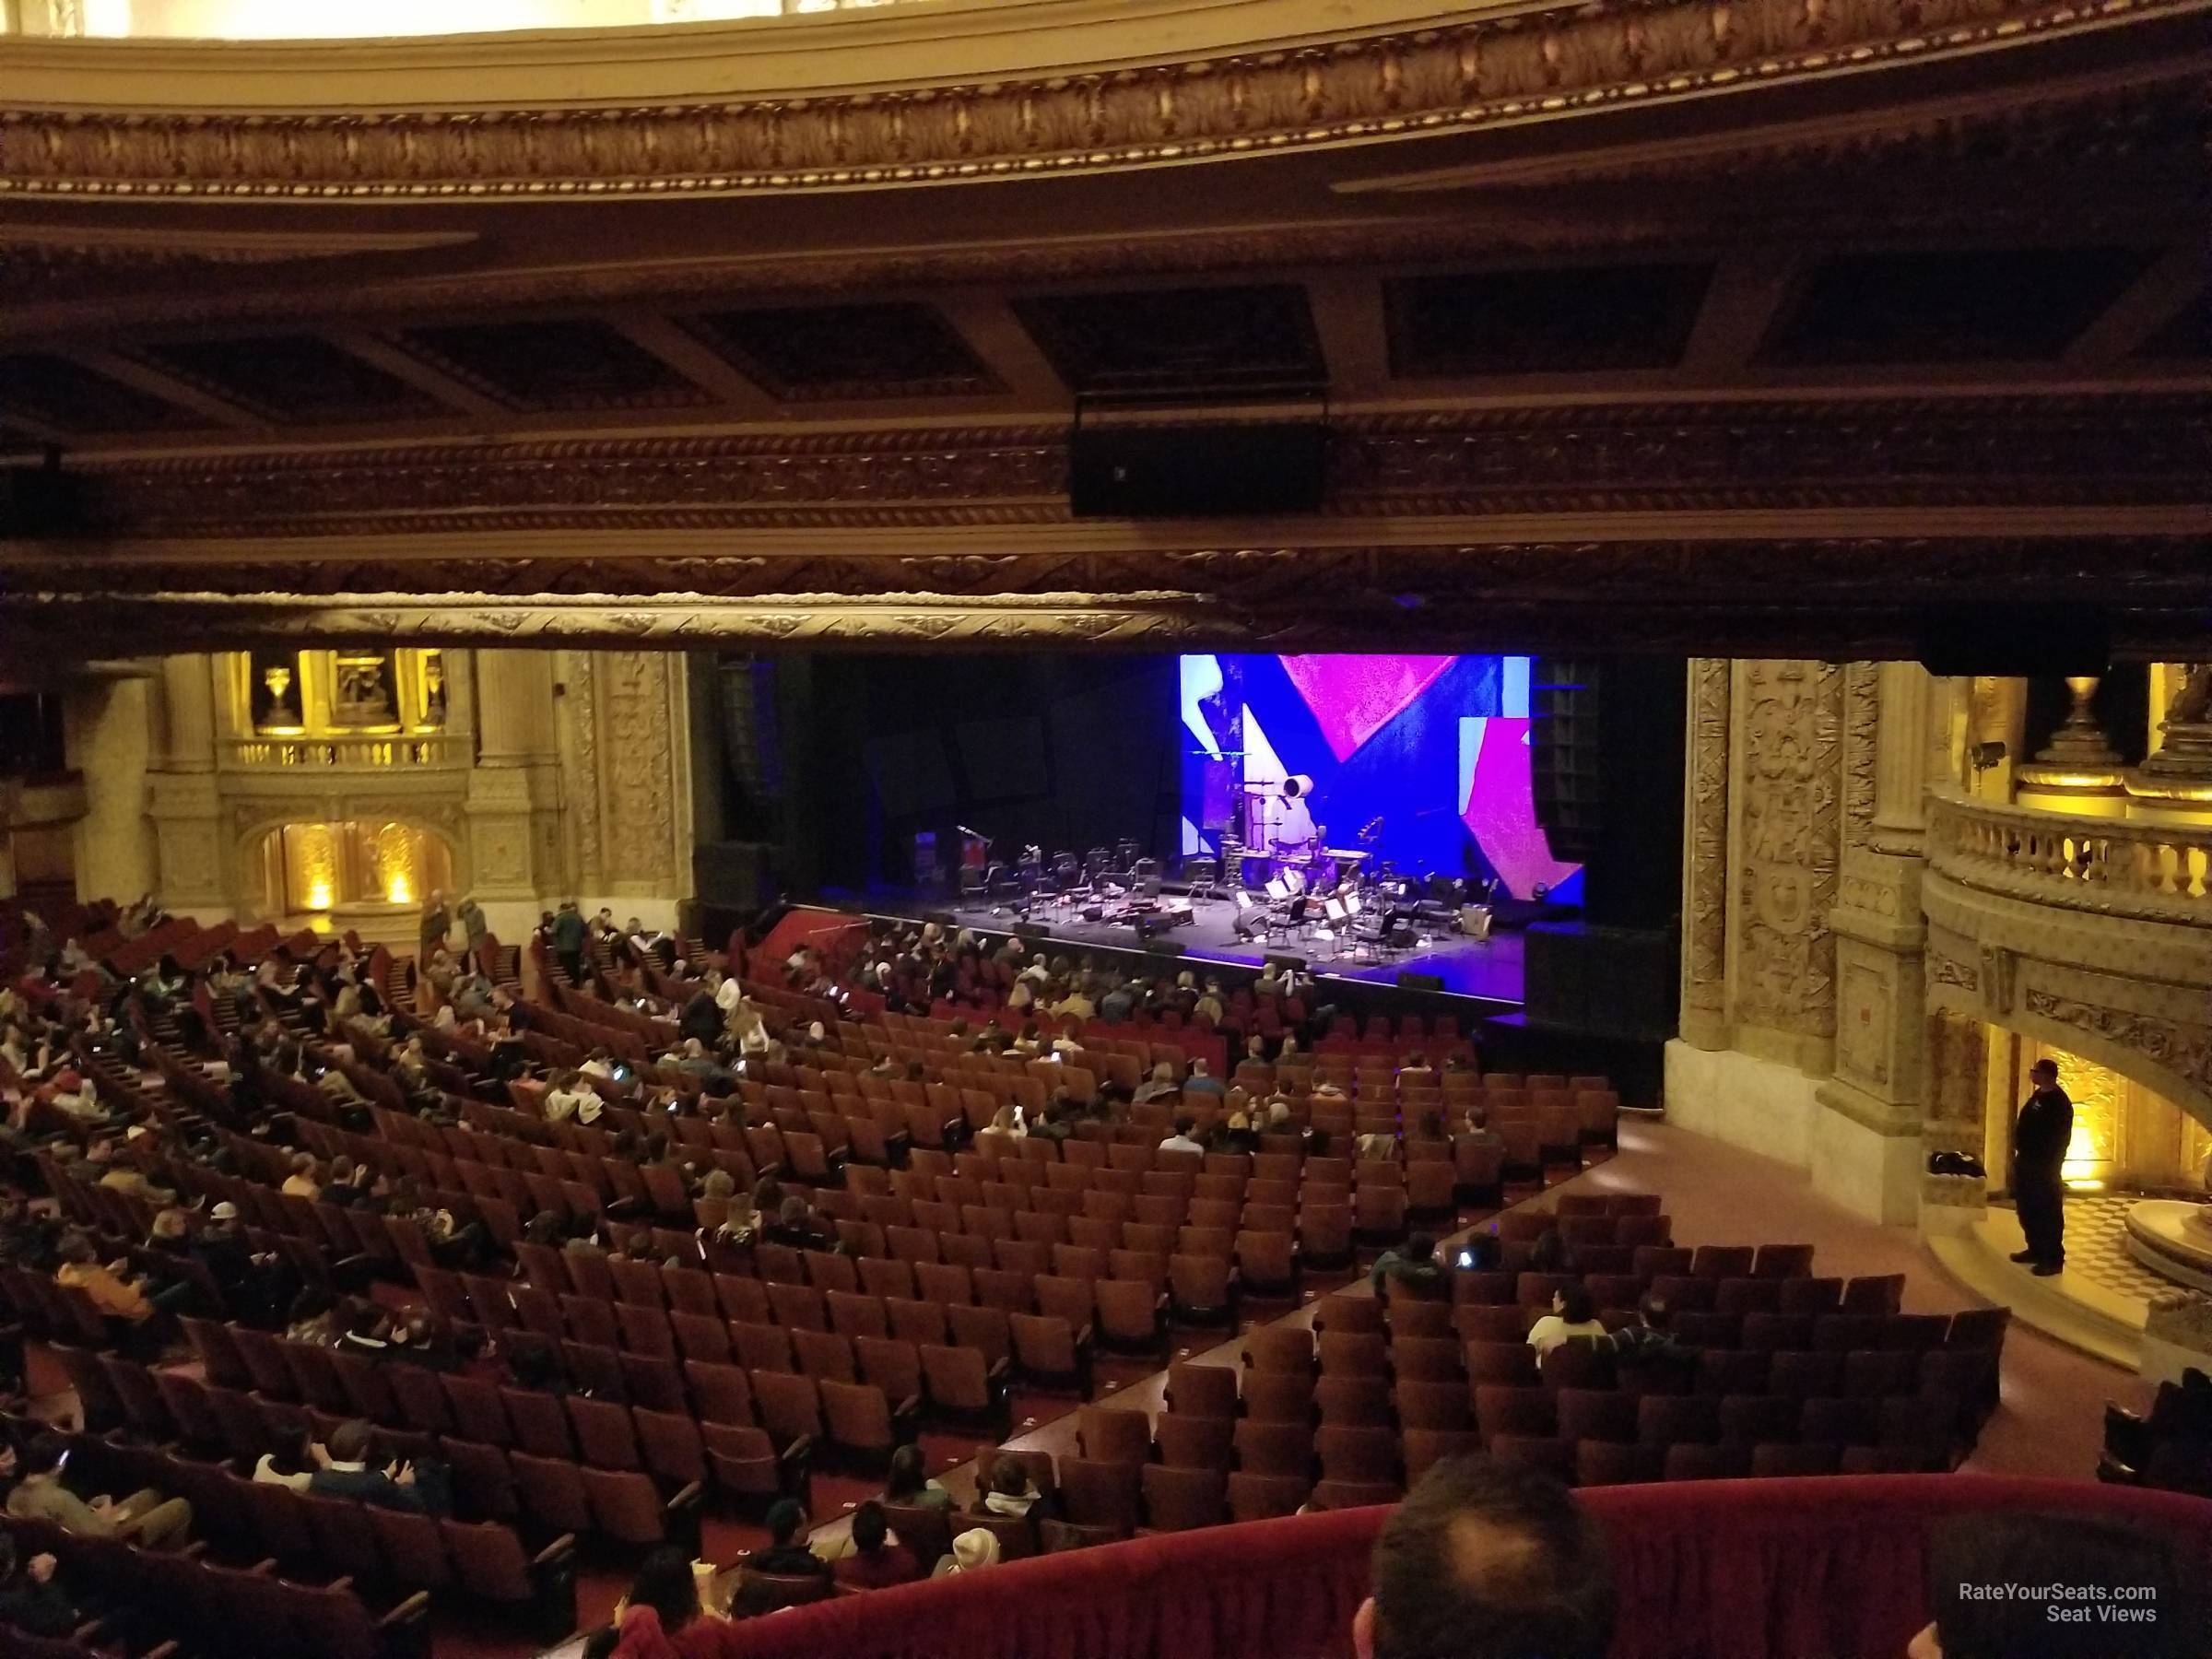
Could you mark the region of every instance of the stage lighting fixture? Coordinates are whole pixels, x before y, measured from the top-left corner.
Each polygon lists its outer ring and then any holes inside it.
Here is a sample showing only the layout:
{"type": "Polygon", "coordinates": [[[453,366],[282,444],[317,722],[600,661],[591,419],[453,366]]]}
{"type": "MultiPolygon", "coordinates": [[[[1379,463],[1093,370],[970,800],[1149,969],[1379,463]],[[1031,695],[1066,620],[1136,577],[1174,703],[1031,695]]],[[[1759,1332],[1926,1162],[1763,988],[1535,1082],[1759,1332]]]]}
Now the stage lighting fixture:
{"type": "Polygon", "coordinates": [[[1311,775],[1301,774],[1293,774],[1285,779],[1282,785],[1283,793],[1286,798],[1296,799],[1311,794],[1314,787],[1314,781],[1311,775]]]}

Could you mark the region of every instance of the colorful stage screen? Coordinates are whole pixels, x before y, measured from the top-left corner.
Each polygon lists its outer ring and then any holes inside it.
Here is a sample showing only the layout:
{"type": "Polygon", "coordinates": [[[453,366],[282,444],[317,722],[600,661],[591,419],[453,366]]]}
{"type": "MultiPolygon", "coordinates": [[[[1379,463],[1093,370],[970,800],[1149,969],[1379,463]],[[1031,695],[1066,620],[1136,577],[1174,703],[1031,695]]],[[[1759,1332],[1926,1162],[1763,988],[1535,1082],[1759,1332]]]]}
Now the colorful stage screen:
{"type": "Polygon", "coordinates": [[[1326,847],[1366,850],[1403,872],[1498,880],[1513,898],[1528,900],[1540,883],[1558,902],[1579,898],[1580,867],[1552,859],[1533,808],[1529,742],[1529,658],[1512,655],[1185,655],[1181,660],[1180,694],[1183,745],[1182,839],[1184,853],[1217,852],[1226,831],[1249,846],[1312,828],[1326,847]]]}

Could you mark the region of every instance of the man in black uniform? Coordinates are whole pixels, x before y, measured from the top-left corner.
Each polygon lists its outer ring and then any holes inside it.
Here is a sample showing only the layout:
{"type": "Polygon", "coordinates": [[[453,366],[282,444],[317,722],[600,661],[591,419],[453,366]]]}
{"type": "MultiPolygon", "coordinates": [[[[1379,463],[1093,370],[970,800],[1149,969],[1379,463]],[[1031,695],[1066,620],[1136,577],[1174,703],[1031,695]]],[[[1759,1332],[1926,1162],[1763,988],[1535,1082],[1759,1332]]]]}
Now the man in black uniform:
{"type": "Polygon", "coordinates": [[[2071,1100],[2059,1086],[2056,1063],[2045,1057],[2030,1066],[2032,1091],[2020,1112],[2014,1129],[2011,1185],[2027,1248],[2012,1256],[2012,1261],[2031,1264],[2036,1277],[2059,1274],[2064,1265],[2064,1224],[2062,1168],[2072,1137],[2073,1110],[2071,1100]]]}

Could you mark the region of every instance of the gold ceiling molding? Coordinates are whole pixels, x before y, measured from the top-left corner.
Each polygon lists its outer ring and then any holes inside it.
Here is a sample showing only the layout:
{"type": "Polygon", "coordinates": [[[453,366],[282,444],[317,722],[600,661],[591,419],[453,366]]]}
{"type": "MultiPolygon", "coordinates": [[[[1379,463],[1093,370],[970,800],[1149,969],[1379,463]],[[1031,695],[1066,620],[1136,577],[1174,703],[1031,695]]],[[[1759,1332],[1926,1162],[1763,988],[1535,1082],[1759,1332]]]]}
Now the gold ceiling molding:
{"type": "Polygon", "coordinates": [[[2200,535],[1898,536],[1557,539],[1399,546],[1234,545],[1120,547],[1083,553],[599,556],[444,555],[408,560],[331,558],[276,576],[267,565],[26,557],[0,568],[0,642],[29,651],[39,638],[93,652],[159,637],[171,651],[289,639],[661,644],[727,638],[828,645],[1049,643],[1107,649],[1634,649],[1749,657],[1794,648],[1838,659],[1912,654],[1926,609],[1966,606],[2023,583],[2051,601],[2097,607],[2123,654],[2173,658],[2201,640],[2201,618],[2212,605],[2212,568],[2200,535]]]}
{"type": "MultiPolygon", "coordinates": [[[[1965,508],[2195,508],[2207,500],[2202,456],[2212,444],[2212,394],[2151,394],[1660,402],[1347,416],[1338,418],[1324,516],[1339,520],[1524,514],[1965,508]]],[[[799,435],[685,436],[454,443],[77,461],[96,524],[114,538],[304,538],[547,532],[947,529],[1066,524],[1067,428],[1011,425],[799,435]]]]}
{"type": "MultiPolygon", "coordinates": [[[[429,200],[789,192],[1035,176],[1193,161],[1551,120],[1991,52],[2205,11],[2206,0],[1602,0],[1486,17],[1448,27],[1313,41],[1291,49],[1146,64],[1086,66],[971,84],[631,106],[340,111],[16,108],[0,114],[0,192],[51,196],[429,200]]],[[[281,105],[282,71],[262,85],[265,105],[281,105]]],[[[292,101],[312,100],[313,77],[299,75],[292,101]]]]}
{"type": "Polygon", "coordinates": [[[72,263],[127,265],[192,263],[253,265],[371,253],[416,252],[465,245],[477,241],[477,232],[464,229],[380,232],[335,230],[265,231],[185,229],[174,226],[76,225],[18,222],[0,224],[0,261],[53,259],[72,263]]]}

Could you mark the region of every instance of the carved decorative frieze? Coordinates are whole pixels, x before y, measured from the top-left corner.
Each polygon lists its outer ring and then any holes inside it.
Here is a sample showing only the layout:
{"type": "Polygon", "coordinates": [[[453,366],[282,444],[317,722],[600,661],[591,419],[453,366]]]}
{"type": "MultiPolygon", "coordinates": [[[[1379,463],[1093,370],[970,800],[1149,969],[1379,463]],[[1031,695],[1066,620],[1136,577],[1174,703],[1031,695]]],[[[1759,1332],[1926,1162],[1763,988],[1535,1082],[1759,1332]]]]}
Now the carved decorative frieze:
{"type": "Polygon", "coordinates": [[[673,884],[678,880],[676,813],[678,786],[672,736],[676,713],[670,681],[680,670],[682,658],[668,653],[632,651],[600,654],[596,677],[603,734],[605,818],[600,856],[602,874],[611,884],[673,884]]]}
{"type": "Polygon", "coordinates": [[[596,660],[589,651],[565,651],[560,653],[556,670],[562,690],[562,716],[567,743],[565,799],[571,816],[576,883],[580,888],[596,889],[602,886],[602,840],[600,827],[600,773],[596,705],[596,660]]]}
{"type": "MultiPolygon", "coordinates": [[[[1853,662],[1844,670],[1843,770],[1843,844],[1848,850],[1865,847],[1868,842],[1877,803],[1877,740],[1879,712],[1878,665],[1869,662],[1853,662]]],[[[1888,913],[1895,913],[1893,897],[1888,913]]]]}
{"type": "MultiPolygon", "coordinates": [[[[2165,394],[2030,399],[2006,396],[1746,405],[1722,402],[1532,407],[1345,418],[1335,421],[1325,511],[1330,517],[1382,520],[1499,513],[1704,512],[1755,509],[2191,503],[2204,499],[2202,456],[2212,444],[2212,396],[2165,394]]],[[[1066,429],[1013,426],[791,436],[677,436],[418,445],[76,461],[95,524],[110,535],[170,537],[607,529],[766,529],[1053,524],[1068,523],[1066,429]]]]}
{"type": "Polygon", "coordinates": [[[1700,0],[1642,5],[1600,3],[1488,15],[1452,28],[1294,43],[1205,60],[1066,68],[1033,78],[652,106],[291,112],[14,108],[0,115],[0,191],[69,196],[528,198],[577,194],[775,193],[1099,171],[1504,126],[2004,50],[2191,8],[2189,0],[2106,0],[2092,11],[2062,0],[1871,0],[1833,7],[1790,0],[1747,0],[1717,8],[1700,0]]]}
{"type": "Polygon", "coordinates": [[[1925,958],[1926,971],[1931,983],[1954,986],[1969,992],[1978,991],[1980,982],[1977,969],[1952,957],[1930,950],[1925,958]]]}
{"type": "Polygon", "coordinates": [[[1811,1038],[1830,1038],[1835,1031],[1835,947],[1827,914],[1835,899],[1841,830],[1839,747],[1843,700],[1841,666],[1798,659],[1761,660],[1744,664],[1742,695],[1745,729],[1739,782],[1744,794],[1739,842],[1737,1017],[1745,1022],[1811,1038]]]}
{"type": "Polygon", "coordinates": [[[2027,1013],[2092,1034],[2123,1049],[2133,1050],[2158,1065],[2194,1085],[2199,1089],[2212,1093],[2212,1032],[2136,1011],[2116,1008],[2030,987],[2022,1004],[2027,1013]]]}
{"type": "Polygon", "coordinates": [[[1729,812],[1731,665],[1726,658],[1703,657],[1689,664],[1689,766],[1684,907],[1684,1001],[1689,1008],[1717,1012],[1724,1006],[1727,949],[1727,849],[1729,812]]]}

